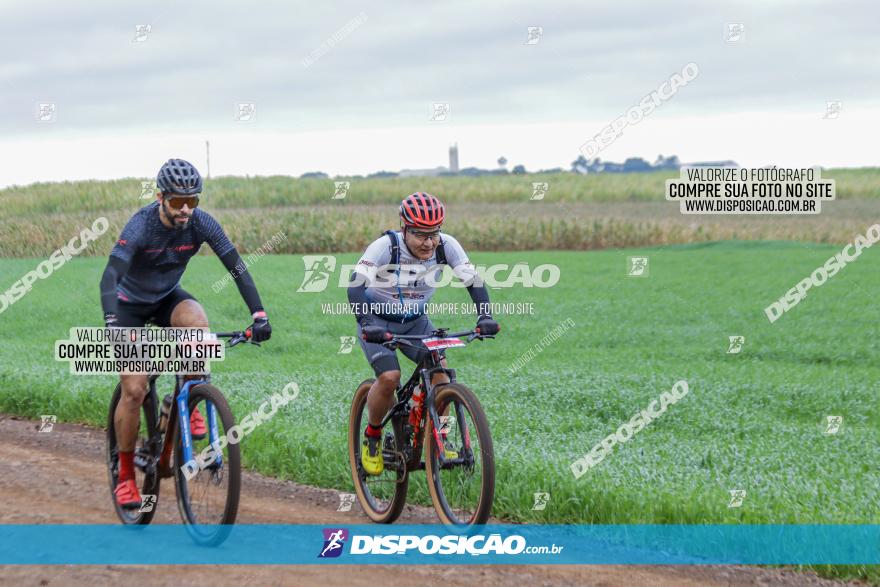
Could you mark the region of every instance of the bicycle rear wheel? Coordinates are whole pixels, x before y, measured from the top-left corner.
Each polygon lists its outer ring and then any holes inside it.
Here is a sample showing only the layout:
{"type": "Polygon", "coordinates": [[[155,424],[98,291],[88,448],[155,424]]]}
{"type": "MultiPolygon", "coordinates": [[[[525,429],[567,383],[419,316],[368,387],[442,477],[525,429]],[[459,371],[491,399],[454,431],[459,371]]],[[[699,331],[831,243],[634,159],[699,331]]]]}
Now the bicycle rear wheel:
{"type": "Polygon", "coordinates": [[[486,416],[475,394],[467,387],[458,383],[449,383],[437,388],[434,405],[438,414],[448,414],[441,417],[441,426],[445,423],[445,435],[437,434],[432,420],[429,416],[425,427],[426,467],[429,489],[436,512],[444,525],[467,526],[486,523],[489,518],[494,497],[495,474],[493,445],[486,416]],[[441,466],[436,436],[445,439],[444,456],[448,450],[458,454],[441,466]]]}
{"type": "MultiPolygon", "coordinates": [[[[210,459],[202,465],[197,462],[188,464],[184,462],[183,447],[179,423],[168,423],[175,426],[175,478],[178,506],[182,518],[190,535],[198,544],[215,545],[222,543],[228,536],[236,519],[239,502],[241,481],[240,446],[236,443],[228,443],[217,452],[220,458],[210,459]]],[[[190,388],[188,406],[190,414],[197,406],[207,423],[210,404],[215,412],[219,438],[228,438],[227,433],[234,425],[234,418],[226,400],[218,388],[208,384],[201,384],[190,388]]],[[[192,440],[193,460],[211,445],[210,432],[203,440],[192,440]]]]}
{"type": "Polygon", "coordinates": [[[119,452],[116,438],[115,413],[122,394],[120,382],[116,387],[110,403],[108,415],[106,455],[111,498],[117,515],[122,523],[128,525],[148,525],[154,517],[158,504],[160,480],[156,470],[156,461],[160,450],[161,438],[157,424],[158,410],[155,390],[152,383],[144,399],[140,412],[138,434],[135,445],[135,473],[136,483],[140,489],[142,500],[141,508],[127,509],[118,506],[113,492],[118,482],[119,464],[119,452]]]}
{"type": "Polygon", "coordinates": [[[349,457],[352,477],[358,499],[363,510],[372,521],[379,523],[392,523],[397,519],[402,511],[406,501],[408,485],[408,475],[402,449],[406,441],[402,438],[402,428],[397,418],[391,419],[391,431],[385,431],[382,443],[382,450],[384,458],[384,472],[374,477],[365,472],[361,464],[361,450],[363,438],[363,431],[368,421],[367,402],[367,395],[375,379],[367,379],[359,385],[352,402],[349,425],[349,457]]]}

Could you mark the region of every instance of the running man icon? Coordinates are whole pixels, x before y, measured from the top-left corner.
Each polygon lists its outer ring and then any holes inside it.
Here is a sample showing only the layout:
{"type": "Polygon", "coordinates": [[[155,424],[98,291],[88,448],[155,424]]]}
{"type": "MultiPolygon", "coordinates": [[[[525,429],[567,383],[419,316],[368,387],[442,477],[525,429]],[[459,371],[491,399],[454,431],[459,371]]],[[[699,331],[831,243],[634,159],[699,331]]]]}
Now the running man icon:
{"type": "Polygon", "coordinates": [[[326,558],[339,557],[342,553],[344,542],[348,536],[348,531],[344,529],[323,529],[324,539],[324,547],[322,551],[319,555],[319,558],[326,558]]]}

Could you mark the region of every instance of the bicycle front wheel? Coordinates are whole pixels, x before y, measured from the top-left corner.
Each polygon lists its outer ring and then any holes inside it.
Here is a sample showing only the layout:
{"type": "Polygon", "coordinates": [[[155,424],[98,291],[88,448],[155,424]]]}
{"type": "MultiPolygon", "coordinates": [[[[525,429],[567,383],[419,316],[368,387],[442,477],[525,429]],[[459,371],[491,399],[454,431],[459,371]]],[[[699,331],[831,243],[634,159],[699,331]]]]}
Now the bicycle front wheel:
{"type": "MultiPolygon", "coordinates": [[[[237,442],[218,443],[222,448],[205,452],[211,446],[210,431],[203,440],[192,440],[192,461],[185,463],[179,421],[175,424],[175,479],[179,512],[190,535],[198,544],[215,545],[222,543],[228,536],[236,519],[239,502],[241,481],[240,447],[237,442]],[[201,455],[206,455],[206,459],[196,459],[201,455]]],[[[190,415],[197,407],[209,425],[211,409],[215,413],[218,439],[229,439],[228,432],[234,425],[234,418],[226,400],[218,388],[208,384],[202,384],[190,388],[188,407],[190,415]]]]}
{"type": "Polygon", "coordinates": [[[434,404],[441,423],[441,430],[436,430],[432,419],[428,416],[425,428],[426,468],[429,489],[436,512],[443,523],[452,526],[467,526],[486,523],[490,515],[494,496],[495,474],[493,445],[486,416],[475,394],[467,387],[457,382],[438,386],[434,404]],[[442,463],[440,457],[441,449],[444,458],[442,463]],[[443,446],[442,450],[438,445],[438,440],[443,446]]]}

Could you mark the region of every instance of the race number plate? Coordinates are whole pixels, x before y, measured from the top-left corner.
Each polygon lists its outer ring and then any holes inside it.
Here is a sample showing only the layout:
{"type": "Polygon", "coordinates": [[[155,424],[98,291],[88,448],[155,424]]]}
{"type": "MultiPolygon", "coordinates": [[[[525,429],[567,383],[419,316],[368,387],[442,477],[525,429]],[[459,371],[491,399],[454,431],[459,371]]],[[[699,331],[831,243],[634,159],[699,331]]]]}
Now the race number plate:
{"type": "Polygon", "coordinates": [[[430,350],[437,350],[456,347],[463,347],[467,345],[460,339],[455,337],[451,338],[435,338],[430,338],[424,339],[425,346],[430,350]]]}

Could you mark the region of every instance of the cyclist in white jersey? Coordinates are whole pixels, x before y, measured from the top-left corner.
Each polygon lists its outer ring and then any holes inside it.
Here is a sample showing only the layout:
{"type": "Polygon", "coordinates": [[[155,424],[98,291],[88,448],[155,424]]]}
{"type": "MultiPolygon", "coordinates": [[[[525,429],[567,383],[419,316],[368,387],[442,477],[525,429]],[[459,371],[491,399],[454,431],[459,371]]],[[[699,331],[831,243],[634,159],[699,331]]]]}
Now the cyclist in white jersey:
{"type": "MultiPolygon", "coordinates": [[[[352,274],[348,294],[358,325],[357,333],[363,350],[376,375],[367,399],[369,418],[362,450],[362,464],[367,474],[378,475],[384,470],[381,449],[381,421],[394,403],[394,393],[400,382],[400,367],[396,352],[382,345],[388,333],[417,335],[431,333],[435,328],[425,313],[426,306],[433,295],[436,283],[440,282],[443,265],[449,265],[457,278],[463,282],[477,308],[477,327],[482,335],[493,335],[499,332],[499,326],[490,314],[488,293],[460,243],[449,235],[440,233],[444,217],[444,206],[435,196],[417,191],[403,200],[400,207],[401,231],[389,231],[368,246],[352,274]]],[[[402,346],[401,351],[416,364],[427,351],[402,346]]],[[[449,382],[445,374],[434,375],[432,385],[449,382]]]]}

